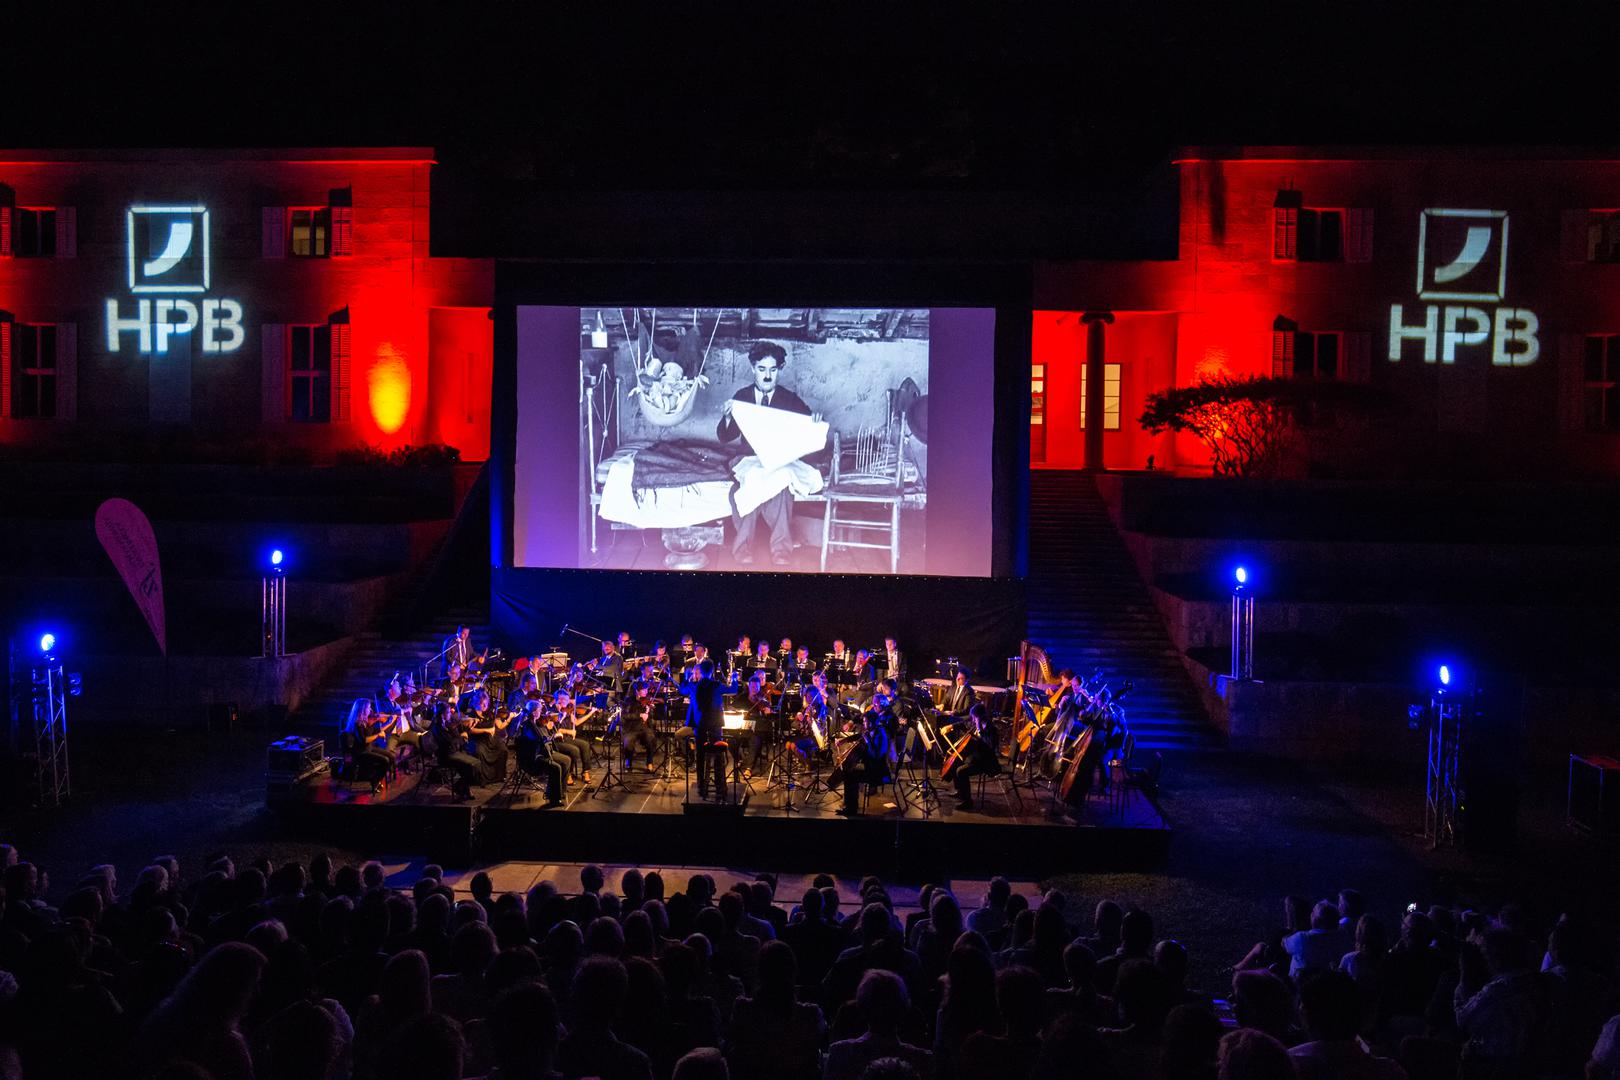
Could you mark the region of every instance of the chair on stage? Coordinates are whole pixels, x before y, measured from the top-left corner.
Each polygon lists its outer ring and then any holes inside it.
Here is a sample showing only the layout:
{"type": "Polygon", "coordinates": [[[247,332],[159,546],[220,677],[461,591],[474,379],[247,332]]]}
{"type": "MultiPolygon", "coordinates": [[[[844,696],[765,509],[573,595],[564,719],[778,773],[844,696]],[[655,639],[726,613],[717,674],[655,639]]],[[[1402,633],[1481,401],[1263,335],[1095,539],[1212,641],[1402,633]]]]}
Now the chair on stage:
{"type": "Polygon", "coordinates": [[[905,497],[904,458],[911,436],[905,416],[891,419],[881,428],[859,430],[853,440],[850,462],[845,461],[845,450],[840,434],[833,432],[831,475],[823,494],[825,502],[820,569],[825,573],[830,553],[837,550],[876,550],[889,552],[890,573],[897,573],[900,547],[901,507],[905,497]]]}
{"type": "Polygon", "coordinates": [[[993,773],[979,773],[972,778],[976,786],[975,805],[981,807],[985,806],[984,799],[987,790],[993,783],[1000,794],[1002,806],[1007,807],[1015,800],[1021,813],[1025,807],[1017,785],[1013,783],[1008,771],[1002,770],[993,773]]]}

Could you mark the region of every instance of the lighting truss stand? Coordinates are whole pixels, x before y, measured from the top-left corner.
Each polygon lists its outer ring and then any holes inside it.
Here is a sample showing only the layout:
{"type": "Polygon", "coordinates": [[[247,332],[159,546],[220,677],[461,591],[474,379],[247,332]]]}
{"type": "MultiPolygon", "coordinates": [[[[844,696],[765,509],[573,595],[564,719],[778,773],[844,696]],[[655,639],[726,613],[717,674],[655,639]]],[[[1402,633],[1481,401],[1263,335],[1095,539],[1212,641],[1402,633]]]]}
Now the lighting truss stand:
{"type": "Polygon", "coordinates": [[[1462,840],[1458,813],[1459,797],[1459,777],[1465,710],[1463,702],[1445,690],[1440,690],[1431,698],[1425,797],[1424,836],[1434,850],[1444,844],[1455,846],[1462,840]]]}
{"type": "Polygon", "coordinates": [[[286,577],[278,566],[272,573],[265,575],[262,581],[261,632],[261,658],[280,659],[286,655],[286,577]]]}
{"type": "Polygon", "coordinates": [[[62,663],[48,654],[32,672],[34,694],[32,703],[36,761],[36,786],[40,806],[58,807],[70,793],[67,717],[66,709],[67,679],[62,663]]]}

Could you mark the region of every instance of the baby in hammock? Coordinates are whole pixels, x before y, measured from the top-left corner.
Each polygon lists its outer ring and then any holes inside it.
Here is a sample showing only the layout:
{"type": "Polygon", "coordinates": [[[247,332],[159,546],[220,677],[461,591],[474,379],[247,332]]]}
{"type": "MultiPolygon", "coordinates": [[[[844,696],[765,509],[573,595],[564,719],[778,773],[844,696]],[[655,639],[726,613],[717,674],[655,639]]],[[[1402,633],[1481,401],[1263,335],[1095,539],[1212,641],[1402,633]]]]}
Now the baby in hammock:
{"type": "Polygon", "coordinates": [[[630,396],[641,394],[652,407],[666,414],[672,414],[678,411],[689,390],[694,386],[704,386],[708,384],[707,376],[686,377],[682,366],[674,361],[661,362],[656,356],[650,356],[642,370],[638,374],[638,385],[630,390],[630,396]]]}

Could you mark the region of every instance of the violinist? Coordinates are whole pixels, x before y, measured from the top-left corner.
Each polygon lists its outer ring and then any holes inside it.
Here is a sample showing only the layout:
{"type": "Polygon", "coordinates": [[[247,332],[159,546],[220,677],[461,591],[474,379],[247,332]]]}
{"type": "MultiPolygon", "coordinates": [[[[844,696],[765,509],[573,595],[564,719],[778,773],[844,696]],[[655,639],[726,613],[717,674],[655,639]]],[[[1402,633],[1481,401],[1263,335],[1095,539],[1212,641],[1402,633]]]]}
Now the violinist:
{"type": "Polygon", "coordinates": [[[394,757],[383,748],[384,733],[370,698],[359,698],[353,702],[344,727],[343,739],[357,778],[371,784],[373,795],[380,789],[381,781],[394,766],[394,757]]]}
{"type": "Polygon", "coordinates": [[[482,782],[480,761],[466,750],[465,724],[457,717],[455,707],[446,703],[434,706],[430,727],[423,737],[424,747],[429,748],[438,763],[453,772],[452,794],[455,801],[465,801],[471,797],[471,786],[482,782]]]}
{"type": "Polygon", "coordinates": [[[994,724],[990,722],[985,704],[976,702],[968,712],[967,729],[951,756],[954,760],[948,761],[942,778],[954,783],[958,800],[958,809],[973,810],[970,782],[974,775],[996,775],[1000,773],[999,748],[999,734],[994,724]]]}
{"type": "MultiPolygon", "coordinates": [[[[747,688],[746,712],[754,721],[749,743],[749,763],[744,770],[744,778],[748,779],[762,767],[767,735],[776,712],[774,690],[764,671],[757,671],[750,677],[747,688]]],[[[760,647],[768,656],[769,644],[761,641],[760,647]]]]}
{"type": "Polygon", "coordinates": [[[479,762],[480,782],[487,784],[505,781],[508,753],[504,736],[511,722],[510,715],[505,713],[497,714],[492,710],[488,690],[480,688],[470,692],[463,700],[463,716],[467,726],[471,752],[479,762]]]}
{"type": "Polygon", "coordinates": [[[648,700],[650,689],[648,681],[642,679],[632,683],[630,692],[623,704],[621,716],[621,738],[624,766],[627,771],[633,761],[635,749],[639,747],[645,752],[645,771],[654,773],[653,758],[658,744],[656,735],[647,721],[648,700]]]}
{"type": "Polygon", "coordinates": [[[892,743],[888,732],[875,712],[869,711],[862,714],[859,742],[844,761],[842,772],[844,798],[843,806],[838,812],[841,816],[852,817],[859,813],[860,791],[863,786],[882,784],[889,776],[889,763],[892,743]]]}
{"type": "Polygon", "coordinates": [[[650,684],[655,685],[670,681],[675,660],[670,654],[664,641],[660,640],[656,642],[654,654],[646,660],[642,668],[642,678],[650,684]]]}
{"type": "Polygon", "coordinates": [[[518,769],[525,774],[544,781],[547,792],[547,808],[563,804],[561,794],[564,782],[564,763],[552,755],[544,727],[543,704],[540,700],[530,700],[524,704],[513,739],[513,747],[518,769]]]}
{"type": "Polygon", "coordinates": [[[540,691],[536,674],[531,670],[524,674],[520,686],[512,691],[508,696],[506,704],[506,711],[514,716],[521,715],[527,707],[529,702],[542,700],[542,695],[540,691]]]}
{"type": "Polygon", "coordinates": [[[577,716],[577,706],[573,697],[566,691],[558,691],[554,697],[554,711],[547,717],[548,731],[551,736],[553,753],[567,760],[569,767],[566,774],[565,783],[572,783],[576,777],[588,784],[591,780],[588,765],[590,751],[588,743],[578,737],[577,716]]]}
{"type": "Polygon", "coordinates": [[[381,721],[385,739],[384,744],[387,750],[398,758],[400,745],[419,746],[420,733],[412,724],[413,707],[410,699],[405,693],[397,673],[385,686],[381,700],[376,709],[381,721]]]}
{"type": "Polygon", "coordinates": [[[449,704],[454,705],[458,704],[461,696],[465,690],[469,688],[469,681],[465,676],[465,670],[460,664],[452,663],[449,667],[446,678],[439,689],[442,700],[449,704]]]}

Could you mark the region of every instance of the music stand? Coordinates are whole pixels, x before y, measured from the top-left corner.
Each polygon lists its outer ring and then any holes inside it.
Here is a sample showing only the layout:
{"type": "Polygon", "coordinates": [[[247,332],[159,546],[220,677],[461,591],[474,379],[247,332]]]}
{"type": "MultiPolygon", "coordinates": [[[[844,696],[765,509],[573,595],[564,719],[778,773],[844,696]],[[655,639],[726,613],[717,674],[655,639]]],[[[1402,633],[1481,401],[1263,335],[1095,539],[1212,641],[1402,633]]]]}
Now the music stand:
{"type": "Polygon", "coordinates": [[[622,746],[614,745],[614,740],[622,723],[622,706],[615,706],[611,714],[601,742],[607,751],[602,778],[593,786],[592,798],[600,797],[614,789],[630,790],[623,776],[622,746]]]}

